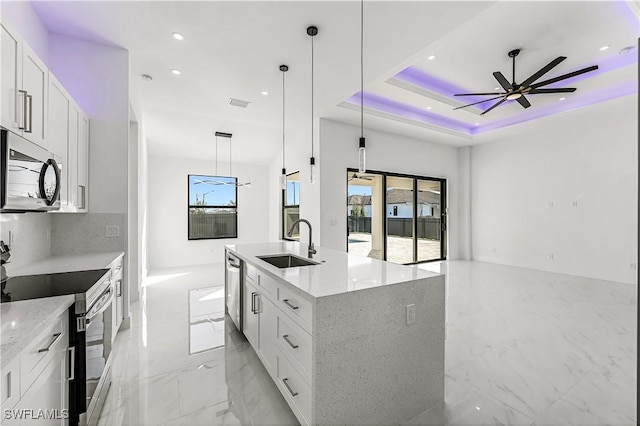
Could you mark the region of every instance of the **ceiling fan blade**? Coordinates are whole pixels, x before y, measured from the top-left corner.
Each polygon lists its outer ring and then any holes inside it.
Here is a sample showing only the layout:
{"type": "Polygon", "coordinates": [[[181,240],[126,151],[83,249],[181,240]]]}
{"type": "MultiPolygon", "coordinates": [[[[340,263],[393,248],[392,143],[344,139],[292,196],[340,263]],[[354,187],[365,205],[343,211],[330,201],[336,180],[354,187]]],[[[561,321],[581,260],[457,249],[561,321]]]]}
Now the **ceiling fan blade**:
{"type": "Polygon", "coordinates": [[[502,96],[498,96],[493,98],[487,99],[470,104],[465,105],[454,108],[454,110],[455,110],[467,107],[481,103],[497,99],[504,97],[502,96]]]}
{"type": "Polygon", "coordinates": [[[508,94],[505,92],[489,92],[485,93],[472,93],[458,94],[454,94],[454,96],[469,96],[484,95],[482,96],[491,95],[496,95],[503,94],[501,95],[508,94]]]}
{"type": "Polygon", "coordinates": [[[537,83],[533,84],[529,86],[533,89],[546,85],[560,81],[566,79],[579,75],[599,69],[597,65],[595,65],[583,69],[566,74],[547,80],[537,83]]]}
{"type": "Polygon", "coordinates": [[[564,93],[568,93],[575,92],[577,88],[546,88],[548,89],[543,88],[539,88],[537,89],[533,89],[526,93],[529,94],[543,94],[564,93]]]}
{"type": "Polygon", "coordinates": [[[563,56],[559,56],[548,64],[532,75],[527,79],[521,83],[521,86],[528,87],[532,83],[539,79],[540,77],[548,72],[559,64],[567,58],[563,56]]]}
{"type": "Polygon", "coordinates": [[[505,90],[508,91],[512,89],[512,84],[508,82],[508,81],[503,75],[501,72],[498,71],[493,73],[493,74],[496,79],[505,90]]]}
{"type": "Polygon", "coordinates": [[[515,100],[521,105],[521,106],[525,108],[529,108],[531,105],[527,99],[526,100],[525,96],[521,96],[515,100]]]}
{"type": "Polygon", "coordinates": [[[487,113],[503,103],[504,102],[506,101],[506,98],[503,98],[488,109],[481,113],[481,115],[483,115],[487,113]]]}

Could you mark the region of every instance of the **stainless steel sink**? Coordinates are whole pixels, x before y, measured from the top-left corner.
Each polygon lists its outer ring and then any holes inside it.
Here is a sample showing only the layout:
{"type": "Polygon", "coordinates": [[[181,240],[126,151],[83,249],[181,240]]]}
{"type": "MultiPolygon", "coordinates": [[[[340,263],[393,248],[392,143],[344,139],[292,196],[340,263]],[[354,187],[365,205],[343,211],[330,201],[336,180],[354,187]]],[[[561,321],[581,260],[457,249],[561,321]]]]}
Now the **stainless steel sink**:
{"type": "Polygon", "coordinates": [[[258,258],[279,268],[287,268],[305,266],[315,265],[319,265],[319,263],[300,257],[290,254],[280,254],[276,255],[271,255],[257,256],[258,258]]]}

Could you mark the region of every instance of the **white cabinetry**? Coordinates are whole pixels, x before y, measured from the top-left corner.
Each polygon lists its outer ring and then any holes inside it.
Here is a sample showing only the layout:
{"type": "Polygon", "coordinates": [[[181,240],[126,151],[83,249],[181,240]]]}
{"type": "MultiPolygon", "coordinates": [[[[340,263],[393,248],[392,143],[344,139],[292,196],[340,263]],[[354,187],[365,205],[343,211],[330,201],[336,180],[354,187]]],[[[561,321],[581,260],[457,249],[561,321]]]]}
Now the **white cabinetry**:
{"type": "Polygon", "coordinates": [[[26,108],[23,109],[26,113],[23,135],[25,138],[43,147],[48,148],[46,138],[47,114],[48,69],[44,64],[26,43],[22,43],[22,80],[23,102],[26,101],[26,108]]]}
{"type": "Polygon", "coordinates": [[[54,425],[63,426],[68,424],[68,419],[65,418],[69,408],[68,387],[70,358],[68,328],[68,314],[66,310],[52,326],[40,334],[13,360],[7,365],[3,365],[1,373],[3,425],[54,425]],[[41,409],[44,417],[27,417],[20,420],[6,416],[5,410],[32,410],[31,416],[36,416],[41,409]]]}
{"type": "Polygon", "coordinates": [[[29,47],[21,39],[21,38],[4,23],[1,26],[0,38],[1,52],[1,83],[0,90],[2,98],[0,102],[0,125],[19,134],[38,145],[45,146],[46,126],[47,85],[48,71],[45,65],[29,47]]]}
{"type": "Polygon", "coordinates": [[[123,256],[121,256],[112,263],[110,267],[112,275],[112,279],[114,284],[116,295],[114,302],[112,328],[112,338],[114,341],[118,331],[123,320],[124,306],[123,264],[123,256]]]}
{"type": "Polygon", "coordinates": [[[24,120],[24,109],[20,108],[22,99],[20,91],[22,87],[22,59],[21,44],[19,38],[9,29],[4,24],[0,24],[0,61],[1,66],[0,79],[0,125],[12,131],[21,135],[23,134],[24,120]]]}
{"type": "Polygon", "coordinates": [[[61,204],[61,210],[64,211],[73,207],[69,199],[69,186],[70,178],[73,173],[73,166],[69,160],[70,134],[70,97],[64,88],[53,75],[49,75],[48,110],[48,138],[47,149],[56,155],[58,164],[61,170],[60,198],[61,204]]]}
{"type": "Polygon", "coordinates": [[[80,212],[88,212],[88,175],[89,153],[89,117],[80,110],[78,117],[78,131],[77,154],[77,162],[78,166],[77,179],[77,210],[80,212]]]}

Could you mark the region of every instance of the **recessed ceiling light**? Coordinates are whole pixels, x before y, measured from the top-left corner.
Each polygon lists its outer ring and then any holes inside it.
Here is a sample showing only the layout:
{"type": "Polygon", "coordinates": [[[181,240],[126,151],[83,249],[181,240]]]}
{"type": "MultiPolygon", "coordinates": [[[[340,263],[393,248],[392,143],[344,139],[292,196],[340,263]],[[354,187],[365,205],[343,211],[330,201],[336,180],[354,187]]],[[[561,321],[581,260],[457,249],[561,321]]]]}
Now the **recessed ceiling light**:
{"type": "Polygon", "coordinates": [[[146,81],[151,81],[153,80],[152,76],[151,76],[147,74],[143,74],[142,73],[141,78],[146,81]]]}
{"type": "Polygon", "coordinates": [[[474,123],[474,125],[479,126],[480,124],[481,123],[478,122],[474,123]]]}
{"type": "Polygon", "coordinates": [[[634,46],[627,46],[623,48],[618,52],[621,55],[629,53],[630,51],[634,49],[634,46]]]}
{"type": "Polygon", "coordinates": [[[428,60],[432,60],[436,58],[434,57],[436,56],[432,55],[427,58],[428,60]]]}
{"type": "Polygon", "coordinates": [[[431,108],[433,107],[429,106],[425,109],[430,110],[431,110],[431,108]]]}
{"type": "Polygon", "coordinates": [[[565,97],[560,97],[559,100],[562,101],[566,99],[565,97]]]}
{"type": "Polygon", "coordinates": [[[608,45],[607,45],[600,47],[600,49],[598,50],[603,51],[607,51],[605,50],[609,49],[610,46],[608,45]]]}
{"type": "Polygon", "coordinates": [[[267,96],[269,93],[267,91],[263,91],[260,93],[264,96],[267,96]]]}
{"type": "Polygon", "coordinates": [[[496,87],[495,86],[494,90],[498,91],[502,89],[500,87],[496,87]]]}
{"type": "Polygon", "coordinates": [[[177,32],[173,32],[172,35],[175,39],[179,40],[183,40],[184,38],[185,37],[181,34],[177,32]]]}
{"type": "Polygon", "coordinates": [[[181,73],[181,71],[176,69],[174,69],[173,68],[172,73],[176,75],[180,75],[181,73]]]}

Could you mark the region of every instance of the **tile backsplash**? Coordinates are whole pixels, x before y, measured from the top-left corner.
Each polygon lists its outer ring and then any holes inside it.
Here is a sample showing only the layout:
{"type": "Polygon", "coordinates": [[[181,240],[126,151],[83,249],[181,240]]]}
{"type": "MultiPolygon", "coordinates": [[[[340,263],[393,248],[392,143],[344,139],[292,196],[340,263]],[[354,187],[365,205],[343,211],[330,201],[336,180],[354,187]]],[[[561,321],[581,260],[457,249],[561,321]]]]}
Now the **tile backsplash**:
{"type": "Polygon", "coordinates": [[[52,255],[62,255],[98,252],[124,251],[126,238],[125,231],[125,214],[117,213],[87,213],[85,214],[58,214],[52,215],[52,236],[51,251],[52,255]]]}
{"type": "Polygon", "coordinates": [[[16,269],[33,262],[47,257],[51,255],[51,243],[52,215],[45,213],[2,213],[0,216],[0,237],[6,244],[10,245],[11,253],[10,263],[6,265],[8,274],[11,275],[11,270],[16,269]],[[10,232],[13,236],[13,242],[8,241],[10,232]]]}

